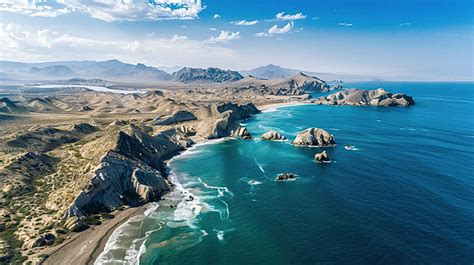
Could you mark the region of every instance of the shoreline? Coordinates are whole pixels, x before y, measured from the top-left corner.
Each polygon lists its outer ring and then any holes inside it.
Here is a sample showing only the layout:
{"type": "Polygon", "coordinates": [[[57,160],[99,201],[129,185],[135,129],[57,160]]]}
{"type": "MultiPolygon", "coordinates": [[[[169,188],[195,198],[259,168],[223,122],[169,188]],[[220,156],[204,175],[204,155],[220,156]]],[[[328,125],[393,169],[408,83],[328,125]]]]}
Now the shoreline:
{"type": "Polygon", "coordinates": [[[263,112],[268,110],[276,108],[274,109],[285,107],[297,106],[304,105],[308,105],[313,104],[313,103],[302,101],[295,101],[293,102],[287,102],[273,103],[265,104],[257,106],[258,109],[263,112]]]}
{"type": "Polygon", "coordinates": [[[112,219],[104,221],[100,225],[92,227],[84,231],[76,233],[68,240],[64,244],[58,245],[43,252],[43,254],[48,254],[48,257],[40,264],[94,264],[95,260],[103,250],[108,240],[114,231],[133,217],[144,213],[151,203],[148,203],[141,206],[126,209],[122,211],[117,211],[112,219]]]}
{"type": "MultiPolygon", "coordinates": [[[[116,214],[114,218],[109,220],[103,221],[101,225],[92,227],[82,232],[74,234],[71,239],[67,240],[62,244],[49,249],[43,253],[50,255],[40,264],[56,264],[60,263],[77,264],[94,264],[95,261],[104,250],[106,244],[111,236],[119,227],[127,222],[134,217],[144,213],[150,204],[150,202],[134,208],[129,208],[116,214]]],[[[162,162],[168,169],[170,162],[180,156],[189,154],[189,152],[199,146],[221,142],[229,138],[228,136],[216,139],[200,139],[191,146],[162,162]]],[[[256,107],[262,112],[277,108],[312,104],[307,102],[299,102],[285,102],[264,104],[256,107]]],[[[168,170],[166,176],[170,182],[168,170]]],[[[174,191],[173,186],[169,192],[174,191]]]]}

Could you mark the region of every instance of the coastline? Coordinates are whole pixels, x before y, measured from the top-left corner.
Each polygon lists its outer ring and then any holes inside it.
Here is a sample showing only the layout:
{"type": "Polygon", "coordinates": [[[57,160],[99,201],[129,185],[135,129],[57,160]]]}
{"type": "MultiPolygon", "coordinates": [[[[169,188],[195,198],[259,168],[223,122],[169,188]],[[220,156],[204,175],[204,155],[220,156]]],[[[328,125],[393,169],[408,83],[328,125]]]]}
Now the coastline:
{"type": "MultiPolygon", "coordinates": [[[[144,213],[151,203],[148,203],[141,206],[133,208],[129,208],[123,211],[117,211],[115,217],[109,220],[103,221],[101,225],[96,226],[75,234],[70,239],[66,240],[63,244],[50,248],[43,252],[50,255],[40,264],[57,264],[61,263],[76,264],[94,264],[95,261],[103,251],[107,242],[116,229],[127,222],[134,217],[144,213]]],[[[162,162],[168,167],[170,161],[181,155],[188,155],[190,151],[199,146],[224,141],[227,137],[215,139],[199,139],[191,146],[168,159],[162,162]]],[[[299,105],[306,105],[312,103],[295,101],[293,102],[285,102],[265,104],[256,107],[263,112],[268,110],[299,105]]],[[[168,192],[171,192],[175,189],[172,189],[168,192]]]]}
{"type": "Polygon", "coordinates": [[[70,239],[59,245],[48,249],[43,253],[49,256],[40,264],[94,264],[95,259],[98,257],[103,250],[107,241],[115,230],[133,217],[144,213],[149,206],[149,202],[141,206],[114,212],[114,218],[105,221],[100,225],[92,227],[84,231],[74,234],[70,239]]]}
{"type": "Polygon", "coordinates": [[[308,105],[313,103],[302,101],[295,101],[291,102],[291,101],[289,102],[285,102],[275,103],[265,104],[257,106],[257,108],[261,111],[265,111],[270,109],[274,109],[283,107],[287,107],[301,105],[308,105]]]}

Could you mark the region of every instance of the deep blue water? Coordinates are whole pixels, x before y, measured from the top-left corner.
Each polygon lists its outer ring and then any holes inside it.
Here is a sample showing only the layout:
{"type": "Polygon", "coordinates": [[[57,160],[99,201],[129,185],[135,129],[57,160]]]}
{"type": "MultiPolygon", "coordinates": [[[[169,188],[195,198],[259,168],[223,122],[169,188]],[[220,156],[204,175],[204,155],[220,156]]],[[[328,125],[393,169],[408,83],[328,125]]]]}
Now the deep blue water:
{"type": "MultiPolygon", "coordinates": [[[[194,193],[195,200],[179,204],[178,209],[162,205],[150,215],[130,223],[114,243],[123,248],[110,251],[103,260],[120,259],[128,247],[128,258],[139,255],[141,264],[470,264],[474,261],[474,87],[472,83],[423,83],[403,82],[371,83],[343,84],[347,87],[374,88],[382,87],[393,92],[403,92],[413,96],[418,104],[410,108],[342,107],[309,105],[280,108],[259,114],[244,122],[251,133],[256,137],[269,130],[276,130],[292,140],[296,133],[308,127],[323,128],[334,134],[337,144],[334,148],[325,148],[333,162],[326,164],[315,163],[312,157],[323,149],[294,147],[288,142],[274,142],[255,140],[229,140],[197,147],[170,162],[174,180],[182,184],[181,191],[194,193]],[[279,183],[273,180],[279,172],[292,172],[299,176],[296,181],[279,183]],[[352,144],[356,149],[349,151],[344,149],[345,144],[352,144]]],[[[182,198],[178,193],[169,196],[178,204],[182,198]]]]}

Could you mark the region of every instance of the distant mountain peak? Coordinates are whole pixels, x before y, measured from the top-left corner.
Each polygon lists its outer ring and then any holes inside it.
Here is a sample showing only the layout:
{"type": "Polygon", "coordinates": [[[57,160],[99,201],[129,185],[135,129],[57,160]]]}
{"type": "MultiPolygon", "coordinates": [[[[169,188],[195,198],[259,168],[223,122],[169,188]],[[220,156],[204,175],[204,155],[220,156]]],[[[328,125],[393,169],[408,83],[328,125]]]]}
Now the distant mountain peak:
{"type": "Polygon", "coordinates": [[[63,65],[50,65],[52,66],[48,66],[41,68],[35,67],[31,67],[28,73],[37,76],[41,76],[55,78],[60,78],[77,76],[78,74],[73,71],[69,68],[63,65]]]}
{"type": "Polygon", "coordinates": [[[208,82],[213,82],[220,83],[225,82],[236,81],[240,80],[244,78],[239,72],[230,70],[223,70],[219,68],[211,67],[206,69],[200,68],[193,68],[185,67],[180,70],[172,74],[173,80],[181,82],[186,83],[197,81],[208,82]]]}

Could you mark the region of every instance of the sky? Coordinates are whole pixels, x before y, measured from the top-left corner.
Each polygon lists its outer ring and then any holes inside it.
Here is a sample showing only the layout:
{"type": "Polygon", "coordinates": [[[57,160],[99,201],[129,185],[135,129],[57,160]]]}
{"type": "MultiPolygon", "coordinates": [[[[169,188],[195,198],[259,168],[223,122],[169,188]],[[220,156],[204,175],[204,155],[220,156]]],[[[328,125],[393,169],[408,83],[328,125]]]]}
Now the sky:
{"type": "Polygon", "coordinates": [[[116,59],[133,64],[140,63],[155,66],[219,67],[224,69],[245,70],[268,64],[274,64],[290,68],[317,72],[354,74],[413,79],[473,79],[474,20],[473,1],[469,0],[256,0],[26,0],[0,0],[0,60],[31,62],[75,60],[101,60],[116,59]]]}

